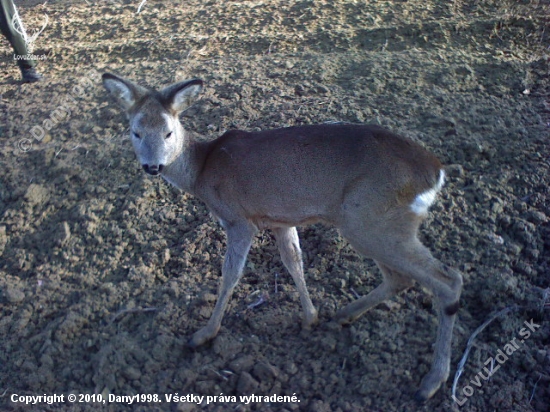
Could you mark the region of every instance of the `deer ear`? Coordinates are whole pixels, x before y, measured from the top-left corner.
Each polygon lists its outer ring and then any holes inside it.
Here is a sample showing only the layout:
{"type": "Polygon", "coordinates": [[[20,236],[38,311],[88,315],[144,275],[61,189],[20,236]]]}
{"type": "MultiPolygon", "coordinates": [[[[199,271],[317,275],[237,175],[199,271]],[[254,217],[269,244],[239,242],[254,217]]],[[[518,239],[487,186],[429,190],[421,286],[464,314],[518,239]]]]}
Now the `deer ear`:
{"type": "Polygon", "coordinates": [[[202,89],[203,81],[199,79],[191,79],[175,84],[163,89],[161,93],[168,107],[174,112],[179,113],[188,108],[195,101],[197,96],[202,89]]]}
{"type": "Polygon", "coordinates": [[[131,109],[148,91],[147,89],[132,82],[110,73],[103,73],[102,78],[104,87],[107,89],[121,107],[127,111],[131,109]]]}

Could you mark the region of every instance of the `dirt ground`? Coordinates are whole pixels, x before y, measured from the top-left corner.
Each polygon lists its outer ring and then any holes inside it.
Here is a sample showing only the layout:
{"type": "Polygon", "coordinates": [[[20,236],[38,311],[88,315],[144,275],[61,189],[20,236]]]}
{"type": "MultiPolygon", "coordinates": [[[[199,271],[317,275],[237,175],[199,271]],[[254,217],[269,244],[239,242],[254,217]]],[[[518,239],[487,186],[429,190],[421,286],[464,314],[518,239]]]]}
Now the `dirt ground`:
{"type": "Polygon", "coordinates": [[[22,86],[8,41],[0,41],[0,313],[0,409],[7,411],[203,411],[452,411],[550,411],[550,326],[546,307],[550,301],[550,48],[550,5],[546,0],[256,1],[147,1],[137,15],[138,1],[68,1],[22,4],[21,13],[30,33],[37,32],[48,15],[48,25],[36,40],[33,54],[46,56],[38,65],[46,80],[22,86]],[[193,352],[184,345],[191,334],[206,323],[215,302],[225,242],[224,233],[199,201],[142,172],[129,143],[126,119],[101,86],[99,75],[109,70],[157,88],[192,76],[204,79],[206,88],[199,101],[181,117],[186,129],[210,139],[233,127],[251,130],[334,121],[377,123],[423,142],[448,166],[448,182],[422,229],[421,238],[439,259],[463,271],[465,285],[453,342],[451,378],[424,407],[411,398],[430,365],[437,324],[431,298],[417,286],[372,310],[349,327],[339,328],[329,321],[336,310],[379,284],[382,278],[372,261],[358,256],[334,229],[318,225],[300,229],[308,287],[322,321],[311,333],[300,332],[301,307],[292,280],[282,265],[270,232],[259,234],[217,339],[193,352]],[[112,395],[158,394],[163,403],[72,403],[24,405],[11,396],[67,394],[112,395]],[[493,313],[514,304],[521,307],[495,320],[477,337],[455,392],[461,407],[451,398],[452,381],[470,335],[493,313]],[[237,402],[167,403],[166,395],[237,396],[237,402]],[[479,379],[479,372],[514,340],[523,338],[518,350],[496,365],[489,380],[479,379]],[[239,402],[238,395],[295,395],[300,402],[239,402]],[[520,332],[532,319],[535,324],[528,338],[520,332]],[[263,294],[267,302],[253,306],[263,294]]]}

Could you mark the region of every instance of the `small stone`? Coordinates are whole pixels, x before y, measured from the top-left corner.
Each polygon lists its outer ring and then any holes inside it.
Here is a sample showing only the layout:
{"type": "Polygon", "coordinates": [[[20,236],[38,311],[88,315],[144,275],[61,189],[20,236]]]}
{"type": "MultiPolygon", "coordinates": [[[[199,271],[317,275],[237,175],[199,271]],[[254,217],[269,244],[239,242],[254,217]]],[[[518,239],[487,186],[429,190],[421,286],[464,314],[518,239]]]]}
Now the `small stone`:
{"type": "Polygon", "coordinates": [[[53,369],[54,365],[54,362],[50,355],[46,354],[44,354],[40,357],[40,361],[41,367],[44,367],[49,369],[53,369]]]}
{"type": "Polygon", "coordinates": [[[45,203],[49,198],[49,193],[48,189],[43,186],[36,184],[31,184],[28,188],[24,196],[25,200],[31,205],[36,205],[45,203]]]}
{"type": "Polygon", "coordinates": [[[240,376],[238,381],[237,388],[238,393],[243,394],[252,394],[256,391],[259,386],[259,382],[254,378],[247,372],[242,372],[240,376]]]}
{"type": "Polygon", "coordinates": [[[299,369],[295,363],[289,361],[289,362],[286,363],[284,368],[287,373],[291,375],[294,375],[299,372],[299,369]]]}
{"type": "Polygon", "coordinates": [[[385,350],[391,353],[392,353],[396,352],[397,348],[397,346],[394,342],[390,341],[389,340],[386,344],[386,346],[385,350]]]}
{"type": "Polygon", "coordinates": [[[197,405],[189,402],[178,402],[176,407],[175,410],[175,411],[180,412],[189,412],[196,411],[197,409],[197,405]]]}
{"type": "MultiPolygon", "coordinates": [[[[101,393],[101,395],[102,395],[104,399],[108,399],[110,393],[111,393],[108,387],[106,386],[105,386],[101,393]]],[[[74,392],[77,393],[79,392],[74,392]]]]}
{"type": "Polygon", "coordinates": [[[244,371],[249,371],[252,367],[254,364],[254,357],[250,355],[244,355],[242,356],[241,356],[229,363],[228,368],[232,371],[236,373],[240,373],[244,371]]]}
{"type": "Polygon", "coordinates": [[[304,86],[302,85],[296,85],[295,88],[295,95],[299,96],[303,96],[306,92],[304,86]]]}
{"type": "Polygon", "coordinates": [[[495,199],[491,206],[491,211],[496,214],[501,214],[504,210],[504,204],[502,200],[500,199],[495,199]]]}
{"type": "Polygon", "coordinates": [[[343,327],[342,326],[341,324],[335,321],[330,321],[325,323],[324,322],[323,327],[324,329],[333,333],[339,333],[341,332],[343,327]]]}
{"type": "Polygon", "coordinates": [[[519,211],[522,212],[526,211],[528,208],[528,207],[527,203],[521,200],[518,200],[514,202],[514,208],[519,211]]]}
{"type": "Polygon", "coordinates": [[[462,165],[458,164],[453,164],[445,166],[445,170],[448,176],[453,177],[460,177],[464,176],[464,169],[462,165]]]}
{"type": "Polygon", "coordinates": [[[62,222],[57,229],[54,238],[57,245],[62,246],[66,244],[70,238],[71,237],[71,233],[69,224],[66,222],[62,222]]]}
{"type": "Polygon", "coordinates": [[[323,349],[329,352],[333,352],[336,349],[337,343],[336,339],[332,336],[331,335],[327,335],[321,339],[320,344],[323,349]]]}
{"type": "Polygon", "coordinates": [[[317,93],[322,94],[327,94],[331,91],[326,86],[322,85],[318,85],[316,88],[317,93]]]}
{"type": "Polygon", "coordinates": [[[548,218],[544,213],[537,211],[533,210],[526,212],[526,219],[533,223],[539,224],[548,222],[548,218]]]}
{"type": "Polygon", "coordinates": [[[490,232],[486,234],[487,238],[492,242],[498,245],[502,245],[504,244],[504,240],[501,236],[494,233],[490,233],[490,232]]]}
{"type": "Polygon", "coordinates": [[[204,303],[211,303],[216,301],[217,300],[217,296],[209,292],[204,292],[200,297],[200,301],[204,303]]]}
{"type": "Polygon", "coordinates": [[[332,410],[330,404],[321,400],[313,400],[310,405],[309,410],[320,412],[329,412],[332,410]]]}
{"type": "Polygon", "coordinates": [[[4,226],[0,226],[0,257],[3,253],[8,240],[8,237],[6,233],[6,227],[4,226]]]}
{"type": "Polygon", "coordinates": [[[266,381],[274,379],[278,377],[280,373],[279,369],[267,362],[260,362],[256,364],[253,370],[253,375],[261,381],[266,381]]]}
{"type": "Polygon", "coordinates": [[[243,344],[232,336],[224,335],[218,335],[214,340],[212,344],[212,350],[218,355],[225,359],[232,359],[238,354],[242,352],[243,344]]]}
{"type": "Polygon", "coordinates": [[[122,375],[129,380],[139,380],[141,377],[141,372],[137,369],[133,367],[129,366],[122,371],[122,375]]]}
{"type": "Polygon", "coordinates": [[[536,350],[535,357],[538,363],[543,365],[549,355],[549,353],[548,351],[543,349],[536,350]]]}
{"type": "Polygon", "coordinates": [[[169,261],[171,257],[170,249],[166,248],[164,251],[162,258],[162,261],[165,266],[169,261]]]}
{"type": "Polygon", "coordinates": [[[12,286],[8,286],[4,291],[4,296],[6,300],[10,303],[15,304],[22,302],[25,298],[25,295],[23,291],[19,289],[12,286]]]}

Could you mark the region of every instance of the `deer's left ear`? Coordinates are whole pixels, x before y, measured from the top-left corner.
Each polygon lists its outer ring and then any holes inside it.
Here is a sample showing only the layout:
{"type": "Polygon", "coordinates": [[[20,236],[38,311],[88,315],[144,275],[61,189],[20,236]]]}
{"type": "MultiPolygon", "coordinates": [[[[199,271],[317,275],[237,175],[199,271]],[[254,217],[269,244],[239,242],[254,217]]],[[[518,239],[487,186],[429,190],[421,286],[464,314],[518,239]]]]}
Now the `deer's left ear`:
{"type": "Polygon", "coordinates": [[[166,88],[161,91],[162,96],[170,109],[176,113],[180,113],[194,103],[203,86],[203,81],[200,79],[192,79],[177,83],[166,88]]]}

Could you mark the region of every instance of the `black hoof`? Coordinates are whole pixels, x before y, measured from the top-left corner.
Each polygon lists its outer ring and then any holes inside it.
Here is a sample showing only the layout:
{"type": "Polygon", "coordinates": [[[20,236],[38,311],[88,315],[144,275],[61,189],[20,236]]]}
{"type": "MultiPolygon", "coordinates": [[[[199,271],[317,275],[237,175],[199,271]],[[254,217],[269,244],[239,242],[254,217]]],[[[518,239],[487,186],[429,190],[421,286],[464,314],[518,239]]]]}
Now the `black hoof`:
{"type": "Polygon", "coordinates": [[[427,402],[428,398],[427,398],[423,395],[422,395],[420,390],[416,391],[413,397],[415,401],[419,404],[424,404],[427,402]]]}

